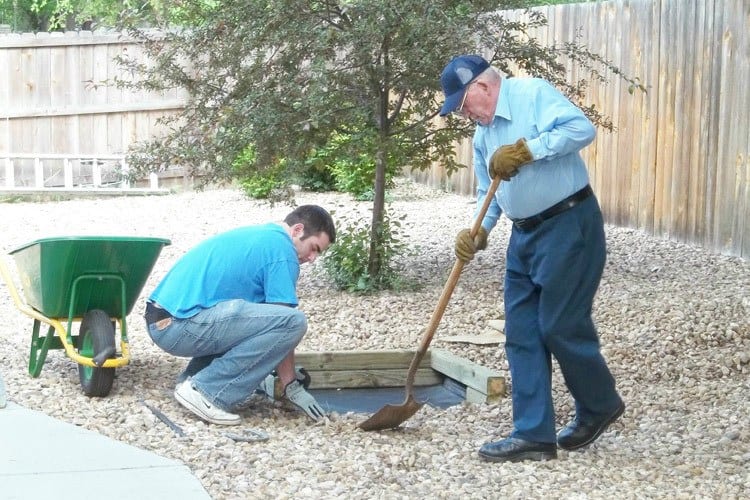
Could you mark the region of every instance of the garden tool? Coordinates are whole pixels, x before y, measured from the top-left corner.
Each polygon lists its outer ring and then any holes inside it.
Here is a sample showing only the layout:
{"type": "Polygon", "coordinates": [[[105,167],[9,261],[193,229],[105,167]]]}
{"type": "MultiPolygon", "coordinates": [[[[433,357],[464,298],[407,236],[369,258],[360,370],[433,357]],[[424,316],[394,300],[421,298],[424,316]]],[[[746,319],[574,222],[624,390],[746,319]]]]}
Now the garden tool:
{"type": "MultiPolygon", "coordinates": [[[[405,401],[400,405],[386,405],[368,419],[360,424],[359,428],[365,431],[381,430],[395,428],[415,414],[424,404],[424,402],[417,402],[414,397],[414,384],[416,371],[424,356],[431,342],[465,264],[462,260],[457,259],[446,283],[430,321],[424,333],[417,351],[411,362],[407,375],[405,390],[405,401]]],[[[492,182],[480,210],[469,232],[472,238],[476,235],[483,219],[494,196],[501,179],[498,175],[492,182]]]]}

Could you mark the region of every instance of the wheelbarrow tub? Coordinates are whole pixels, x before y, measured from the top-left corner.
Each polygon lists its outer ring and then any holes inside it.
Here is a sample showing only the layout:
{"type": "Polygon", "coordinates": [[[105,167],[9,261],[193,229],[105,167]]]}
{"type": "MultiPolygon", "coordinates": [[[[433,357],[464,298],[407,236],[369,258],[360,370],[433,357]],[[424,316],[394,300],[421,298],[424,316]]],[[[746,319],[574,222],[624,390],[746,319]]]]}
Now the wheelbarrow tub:
{"type": "Polygon", "coordinates": [[[163,247],[170,244],[168,239],[145,237],[104,236],[69,236],[39,239],[15,249],[10,252],[14,259],[28,305],[50,318],[67,318],[72,308],[72,316],[79,317],[94,309],[104,310],[112,317],[120,317],[123,311],[130,313],[163,247]],[[125,306],[123,310],[121,283],[111,280],[86,279],[78,281],[75,302],[71,304],[73,282],[83,276],[105,275],[120,275],[125,285],[125,306]]]}

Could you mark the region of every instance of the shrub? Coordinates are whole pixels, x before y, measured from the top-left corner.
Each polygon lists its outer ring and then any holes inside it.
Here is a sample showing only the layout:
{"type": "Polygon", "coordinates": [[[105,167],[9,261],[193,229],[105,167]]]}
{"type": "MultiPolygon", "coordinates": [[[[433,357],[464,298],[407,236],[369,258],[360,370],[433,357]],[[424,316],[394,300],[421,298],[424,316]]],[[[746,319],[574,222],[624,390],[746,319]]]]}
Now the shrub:
{"type": "Polygon", "coordinates": [[[323,162],[313,161],[307,161],[296,176],[296,181],[303,189],[316,192],[336,191],[336,185],[334,176],[332,172],[323,162]]]}
{"type": "Polygon", "coordinates": [[[394,219],[385,214],[383,223],[380,227],[382,247],[380,251],[382,258],[380,273],[374,277],[368,273],[368,259],[370,252],[370,221],[361,220],[349,227],[338,231],[336,243],[327,249],[323,262],[323,269],[338,290],[361,293],[366,293],[379,290],[403,288],[409,286],[402,277],[397,265],[397,258],[408,253],[407,245],[402,242],[401,223],[405,216],[394,219]]]}
{"type": "MultiPolygon", "coordinates": [[[[374,143],[366,134],[357,132],[334,133],[324,147],[314,149],[307,161],[307,165],[321,171],[329,172],[332,180],[332,184],[336,191],[348,193],[358,200],[372,200],[374,192],[375,168],[374,143]]],[[[386,173],[386,186],[391,186],[398,170],[396,161],[389,161],[386,173]]]]}
{"type": "Polygon", "coordinates": [[[248,145],[235,159],[232,165],[238,180],[243,191],[249,196],[256,199],[264,199],[275,198],[274,194],[280,192],[286,192],[289,188],[289,183],[284,174],[285,170],[284,160],[277,161],[274,165],[265,169],[260,169],[255,165],[256,161],[255,150],[252,145],[248,145]]]}

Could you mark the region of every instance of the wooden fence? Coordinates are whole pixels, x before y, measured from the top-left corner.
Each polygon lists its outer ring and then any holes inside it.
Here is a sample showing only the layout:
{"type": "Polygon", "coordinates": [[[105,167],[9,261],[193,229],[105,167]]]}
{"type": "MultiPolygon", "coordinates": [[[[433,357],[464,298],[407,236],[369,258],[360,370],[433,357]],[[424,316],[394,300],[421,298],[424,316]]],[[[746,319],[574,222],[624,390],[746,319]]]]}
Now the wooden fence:
{"type": "MultiPolygon", "coordinates": [[[[648,87],[648,93],[629,94],[625,83],[612,77],[608,85],[592,86],[587,100],[612,118],[618,132],[599,132],[596,141],[582,152],[608,223],[642,229],[652,234],[696,244],[724,253],[750,258],[750,0],[621,0],[617,1],[560,5],[543,9],[550,25],[534,34],[544,44],[571,42],[579,32],[581,43],[610,60],[628,75],[639,76],[648,87]]],[[[472,195],[476,186],[470,168],[448,178],[438,165],[431,172],[413,175],[423,182],[472,195]]],[[[464,164],[471,165],[471,145],[469,140],[459,145],[456,153],[464,164]]],[[[523,19],[522,12],[509,12],[508,18],[523,19]]]]}
{"type": "Polygon", "coordinates": [[[155,93],[123,90],[114,85],[115,80],[129,78],[114,60],[115,56],[128,54],[138,57],[142,48],[134,41],[118,33],[73,32],[69,33],[0,34],[0,157],[5,165],[0,171],[0,185],[11,189],[11,181],[20,188],[31,186],[37,188],[82,185],[90,182],[94,171],[80,160],[113,159],[110,170],[106,162],[99,163],[105,177],[122,164],[116,157],[125,153],[132,143],[156,136],[160,128],[157,122],[159,118],[182,109],[186,97],[180,92],[155,93]],[[64,172],[73,177],[64,178],[64,172]]]}
{"type": "MultiPolygon", "coordinates": [[[[549,19],[549,26],[535,34],[544,43],[572,41],[580,30],[582,43],[612,61],[630,75],[639,76],[649,88],[647,94],[629,94],[624,83],[612,77],[609,85],[595,86],[589,92],[589,101],[614,119],[617,133],[600,132],[595,142],[583,151],[608,223],[642,229],[653,234],[697,244],[728,254],[750,258],[750,32],[750,0],[620,0],[615,1],[561,5],[542,9],[549,19]]],[[[158,117],[179,111],[186,96],[178,92],[159,94],[124,91],[106,83],[126,76],[112,58],[123,53],[138,55],[139,46],[119,34],[82,34],[0,35],[0,150],[0,158],[19,154],[106,155],[123,154],[131,143],[159,134],[158,117]]],[[[466,194],[474,194],[474,176],[468,168],[448,179],[438,165],[430,172],[414,176],[428,183],[466,194]]],[[[24,168],[32,179],[39,175],[33,160],[16,160],[15,177],[22,178],[24,168]]],[[[466,165],[471,163],[470,140],[457,145],[456,153],[466,165]]],[[[0,169],[0,185],[6,184],[4,169],[0,169]]],[[[511,11],[507,16],[521,18],[524,13],[511,11]]],[[[41,173],[44,178],[55,177],[48,172],[41,173]]]]}

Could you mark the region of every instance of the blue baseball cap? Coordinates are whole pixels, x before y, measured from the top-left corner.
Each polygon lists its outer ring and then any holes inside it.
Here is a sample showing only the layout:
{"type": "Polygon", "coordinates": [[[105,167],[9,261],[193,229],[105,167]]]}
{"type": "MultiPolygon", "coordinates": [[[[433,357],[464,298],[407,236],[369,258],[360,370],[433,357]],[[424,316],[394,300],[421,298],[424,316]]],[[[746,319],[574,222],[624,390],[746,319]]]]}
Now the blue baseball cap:
{"type": "Polygon", "coordinates": [[[467,87],[472,81],[490,66],[488,62],[482,57],[477,55],[462,55],[454,58],[447,64],[442,73],[440,79],[442,88],[445,95],[445,101],[440,112],[440,116],[444,116],[456,110],[459,105],[467,87]]]}

